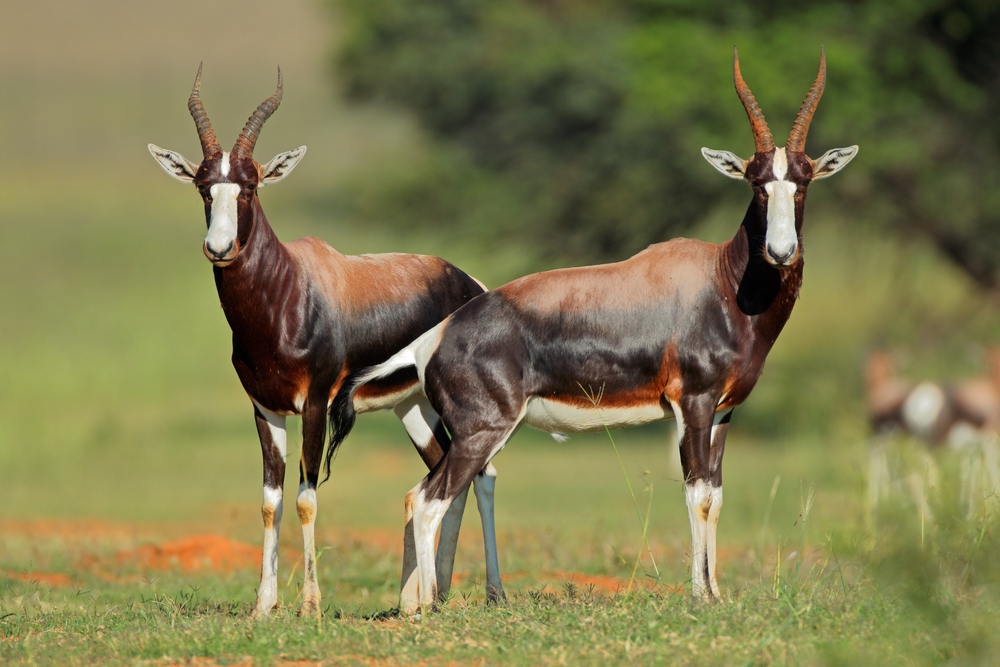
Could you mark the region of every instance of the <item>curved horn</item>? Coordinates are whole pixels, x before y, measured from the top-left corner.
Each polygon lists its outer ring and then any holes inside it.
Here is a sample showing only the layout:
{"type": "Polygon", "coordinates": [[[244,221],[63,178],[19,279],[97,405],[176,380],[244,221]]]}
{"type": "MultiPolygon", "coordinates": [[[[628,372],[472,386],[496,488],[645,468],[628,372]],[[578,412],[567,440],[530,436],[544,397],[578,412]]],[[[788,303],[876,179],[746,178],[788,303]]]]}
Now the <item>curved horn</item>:
{"type": "Polygon", "coordinates": [[[232,151],[234,156],[246,158],[252,157],[254,146],[263,125],[272,113],[276,110],[280,103],[282,95],[282,80],[281,71],[279,65],[277,89],[273,95],[260,104],[253,114],[249,118],[232,151]]]}
{"type": "Polygon", "coordinates": [[[826,78],[825,51],[821,46],[821,58],[818,76],[809,91],[800,109],[792,128],[786,147],[786,151],[803,152],[809,127],[819,101],[824,89],[826,78]]]}
{"type": "Polygon", "coordinates": [[[200,80],[203,63],[200,63],[193,89],[188,101],[188,108],[196,124],[205,160],[223,152],[216,137],[200,97],[200,80]]]}
{"type": "Polygon", "coordinates": [[[755,152],[759,153],[772,151],[775,145],[765,119],[749,88],[745,83],[740,72],[737,49],[734,45],[734,82],[736,90],[745,108],[749,118],[755,141],[755,152]]]}

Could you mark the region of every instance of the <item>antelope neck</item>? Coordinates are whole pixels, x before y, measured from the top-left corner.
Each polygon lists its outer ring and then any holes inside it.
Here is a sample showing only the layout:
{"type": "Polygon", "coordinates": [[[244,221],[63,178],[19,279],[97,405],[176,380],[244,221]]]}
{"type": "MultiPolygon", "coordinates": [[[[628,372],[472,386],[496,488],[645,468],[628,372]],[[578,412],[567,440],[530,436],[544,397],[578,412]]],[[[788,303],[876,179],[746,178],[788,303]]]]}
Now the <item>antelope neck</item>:
{"type": "Polygon", "coordinates": [[[802,257],[792,266],[785,269],[777,269],[764,259],[765,234],[756,200],[751,200],[743,221],[733,238],[722,245],[720,263],[721,270],[741,312],[752,320],[755,330],[772,344],[787,320],[801,287],[803,263],[802,257]]]}

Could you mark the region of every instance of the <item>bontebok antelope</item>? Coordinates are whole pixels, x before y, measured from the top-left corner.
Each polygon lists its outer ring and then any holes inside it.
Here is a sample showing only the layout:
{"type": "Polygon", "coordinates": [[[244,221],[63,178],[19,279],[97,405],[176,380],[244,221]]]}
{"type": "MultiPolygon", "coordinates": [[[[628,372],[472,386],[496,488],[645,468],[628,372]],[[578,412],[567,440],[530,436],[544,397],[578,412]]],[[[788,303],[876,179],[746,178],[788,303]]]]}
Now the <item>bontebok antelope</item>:
{"type": "MultiPolygon", "coordinates": [[[[277,602],[277,551],[286,456],[286,415],[302,416],[302,460],[296,509],[303,529],[304,553],[303,613],[319,613],[320,596],[315,569],[314,523],[317,509],[316,492],[328,421],[328,406],[348,373],[382,362],[485,289],[479,282],[438,257],[401,254],[345,256],[314,237],[281,244],[267,222],[258,198],[258,189],[287,177],[306,151],[305,146],[278,155],[264,165],[253,160],[253,148],[263,124],[281,103],[282,82],[279,68],[277,91],[255,110],[230,153],[221,149],[200,99],[200,67],[188,104],[200,137],[204,159],[198,165],[179,154],[150,145],[150,152],[169,174],[196,187],[204,201],[208,230],[202,249],[212,264],[219,299],[233,333],[232,363],[252,403],[263,456],[263,505],[264,539],[261,577],[254,614],[266,615],[277,602]]],[[[428,467],[437,464],[448,444],[447,436],[425,398],[414,391],[418,377],[411,368],[367,385],[354,395],[353,409],[361,412],[393,407],[428,467]]],[[[442,536],[443,563],[449,569],[464,502],[463,497],[447,521],[442,536]]]]}
{"type": "MultiPolygon", "coordinates": [[[[451,501],[505,444],[522,422],[552,432],[581,432],[632,426],[675,417],[692,535],[692,583],[695,596],[720,597],[716,573],[716,529],[723,498],[721,468],[725,440],[733,409],[746,399],[760,376],[766,356],[789,316],[799,292],[803,271],[801,229],[807,188],[812,181],[837,173],[857,152],[857,146],[831,150],[815,161],[804,155],[807,132],[825,83],[825,56],[821,55],[819,73],[799,112],[785,147],[776,147],[763,115],[742,78],[734,49],[734,81],[753,130],[755,154],[746,161],[727,151],[701,149],[706,160],[726,176],[749,181],[754,195],[734,238],[720,245],[683,238],[655,245],[620,263],[545,272],[518,279],[470,302],[383,364],[354,378],[341,392],[365,391],[366,383],[415,367],[423,390],[452,436],[451,446],[439,465],[407,495],[406,506],[415,541],[419,598],[402,600],[406,612],[431,606],[435,601],[434,534],[451,501]]],[[[349,424],[351,402],[338,395],[332,419],[349,424]]]]}

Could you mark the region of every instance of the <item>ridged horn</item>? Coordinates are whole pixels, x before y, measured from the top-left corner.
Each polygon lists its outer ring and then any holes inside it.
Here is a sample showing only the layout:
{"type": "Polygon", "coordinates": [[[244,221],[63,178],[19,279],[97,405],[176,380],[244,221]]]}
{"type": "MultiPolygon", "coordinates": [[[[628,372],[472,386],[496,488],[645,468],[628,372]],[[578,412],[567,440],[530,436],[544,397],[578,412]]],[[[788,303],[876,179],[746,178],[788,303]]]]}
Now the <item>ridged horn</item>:
{"type": "Polygon", "coordinates": [[[203,63],[200,63],[193,89],[188,101],[188,108],[196,124],[205,159],[221,154],[222,150],[207,115],[200,97],[200,81],[203,63]]]}
{"type": "Polygon", "coordinates": [[[788,139],[786,150],[796,152],[804,152],[807,134],[812,119],[824,89],[826,78],[825,51],[821,46],[821,58],[818,76],[810,89],[800,109],[788,139]]]}
{"type": "Polygon", "coordinates": [[[755,153],[771,152],[775,145],[765,119],[750,90],[742,78],[739,66],[737,49],[734,45],[734,82],[736,90],[744,106],[749,118],[755,141],[755,153]]]}
{"type": "Polygon", "coordinates": [[[260,131],[264,123],[277,108],[280,103],[282,95],[282,79],[280,65],[278,71],[278,80],[276,92],[270,97],[260,104],[253,114],[249,118],[232,151],[234,156],[246,158],[252,157],[253,150],[260,131]]]}

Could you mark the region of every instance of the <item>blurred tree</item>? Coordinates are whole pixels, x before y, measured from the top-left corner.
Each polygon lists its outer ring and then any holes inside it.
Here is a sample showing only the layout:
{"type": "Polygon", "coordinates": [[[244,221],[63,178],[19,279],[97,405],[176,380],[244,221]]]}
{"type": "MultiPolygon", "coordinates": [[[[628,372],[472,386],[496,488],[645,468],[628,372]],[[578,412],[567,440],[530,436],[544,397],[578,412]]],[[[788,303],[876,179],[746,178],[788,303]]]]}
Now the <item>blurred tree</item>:
{"type": "Polygon", "coordinates": [[[827,47],[829,83],[808,141],[813,157],[834,146],[859,143],[863,151],[850,170],[827,186],[846,215],[907,233],[924,233],[986,289],[1000,282],[1000,65],[1000,7],[987,0],[828,1],[735,0],[338,0],[350,20],[349,32],[337,59],[350,97],[387,101],[410,109],[440,142],[440,149],[422,165],[371,192],[372,214],[481,233],[490,228],[550,254],[589,260],[621,258],[653,242],[670,238],[708,217],[719,203],[742,204],[747,195],[728,187],[697,153],[702,145],[750,156],[752,139],[732,88],[730,45],[740,44],[744,75],[766,113],[776,139],[781,142],[816,71],[820,43],[827,47]]]}

